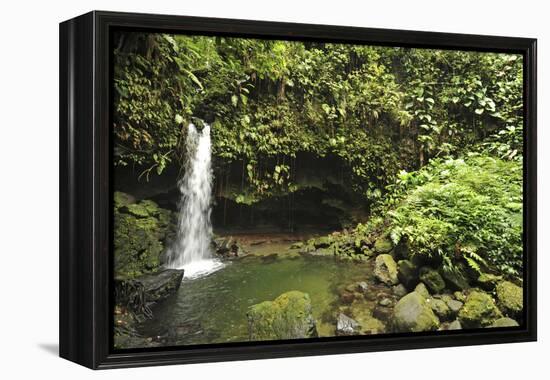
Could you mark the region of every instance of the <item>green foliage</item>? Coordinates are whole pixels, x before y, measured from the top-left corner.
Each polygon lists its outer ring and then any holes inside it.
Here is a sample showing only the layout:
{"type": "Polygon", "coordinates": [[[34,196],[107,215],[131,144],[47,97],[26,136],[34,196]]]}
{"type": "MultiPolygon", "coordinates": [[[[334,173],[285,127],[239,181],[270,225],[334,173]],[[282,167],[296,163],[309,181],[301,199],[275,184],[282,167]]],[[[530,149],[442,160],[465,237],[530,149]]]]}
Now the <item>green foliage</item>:
{"type": "Polygon", "coordinates": [[[402,174],[396,191],[400,200],[396,207],[389,212],[391,223],[391,236],[395,243],[405,240],[412,254],[442,259],[444,269],[453,270],[457,262],[463,260],[473,269],[479,272],[482,267],[489,267],[508,274],[520,274],[522,266],[522,165],[514,161],[506,161],[491,157],[472,154],[465,159],[436,159],[418,172],[402,174]]]}
{"type": "Polygon", "coordinates": [[[366,46],[338,44],[135,33],[124,32],[116,36],[114,75],[115,101],[114,124],[116,165],[136,165],[144,179],[162,174],[169,165],[180,165],[185,154],[184,143],[187,123],[206,121],[212,125],[214,170],[220,174],[232,163],[241,163],[244,180],[240,188],[227,191],[238,202],[251,204],[263,198],[296,192],[295,168],[301,154],[336,157],[342,161],[342,172],[349,189],[369,203],[381,200],[399,169],[416,170],[434,157],[459,153],[473,143],[485,142],[484,151],[511,159],[521,158],[522,92],[522,59],[518,55],[366,46]]]}

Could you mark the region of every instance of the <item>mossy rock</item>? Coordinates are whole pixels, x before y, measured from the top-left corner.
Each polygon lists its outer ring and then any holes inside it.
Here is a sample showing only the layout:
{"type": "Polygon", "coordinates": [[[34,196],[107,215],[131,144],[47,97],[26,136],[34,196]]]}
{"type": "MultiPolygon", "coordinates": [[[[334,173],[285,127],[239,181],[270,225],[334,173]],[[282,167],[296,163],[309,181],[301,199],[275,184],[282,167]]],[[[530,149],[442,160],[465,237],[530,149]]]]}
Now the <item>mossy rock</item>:
{"type": "Polygon", "coordinates": [[[414,291],[419,294],[423,296],[425,299],[429,299],[431,296],[427,288],[424,283],[420,283],[415,287],[414,291]]]}
{"type": "Polygon", "coordinates": [[[122,212],[132,215],[139,218],[146,218],[150,216],[148,208],[141,204],[141,201],[138,205],[138,203],[127,205],[122,208],[122,212]]]}
{"type": "Polygon", "coordinates": [[[134,278],[140,275],[157,271],[161,264],[161,256],[165,247],[164,243],[175,227],[172,221],[172,214],[169,210],[160,209],[156,204],[142,201],[137,204],[131,204],[115,210],[114,215],[114,266],[115,276],[123,278],[134,278]],[[129,212],[130,209],[140,211],[134,212],[129,212]],[[152,216],[152,209],[157,216],[152,216]]]}
{"type": "Polygon", "coordinates": [[[310,338],[318,336],[315,321],[312,315],[312,308],[310,298],[308,294],[297,291],[290,291],[282,294],[272,301],[267,301],[254,305],[250,307],[247,314],[249,334],[249,339],[253,341],[310,338]]]}
{"type": "Polygon", "coordinates": [[[498,319],[491,324],[490,327],[494,328],[511,327],[518,327],[519,325],[517,321],[513,319],[507,317],[503,317],[498,319]]]}
{"type": "Polygon", "coordinates": [[[395,332],[410,332],[433,331],[438,329],[440,325],[440,321],[433,311],[430,305],[424,296],[416,292],[411,292],[397,302],[394,308],[393,320],[392,324],[395,332]]]}
{"type": "Polygon", "coordinates": [[[463,303],[466,301],[466,296],[464,292],[462,291],[455,291],[453,294],[454,298],[459,301],[463,303]]]}
{"type": "Polygon", "coordinates": [[[502,314],[496,305],[493,299],[489,294],[479,291],[472,291],[467,297],[464,306],[459,310],[458,318],[464,328],[477,328],[486,327],[492,324],[497,319],[502,317],[502,314]]]}
{"type": "Polygon", "coordinates": [[[438,318],[443,321],[447,321],[450,320],[453,315],[450,308],[449,307],[446,302],[440,299],[439,299],[431,298],[433,299],[429,299],[429,302],[430,306],[438,318]]]}
{"type": "Polygon", "coordinates": [[[422,267],[419,272],[419,278],[428,288],[432,293],[441,293],[445,288],[445,282],[442,277],[437,270],[427,267],[422,267]]]}
{"type": "Polygon", "coordinates": [[[461,269],[457,269],[453,271],[442,271],[441,274],[447,285],[449,289],[460,291],[470,288],[469,280],[465,273],[461,269]]]}
{"type": "Polygon", "coordinates": [[[388,285],[396,285],[399,281],[397,275],[397,265],[394,260],[392,256],[388,254],[381,254],[376,257],[374,272],[375,276],[379,281],[388,285]]]}
{"type": "Polygon", "coordinates": [[[135,203],[135,198],[129,194],[118,191],[115,191],[114,194],[113,198],[114,202],[114,205],[116,209],[135,203]]]}
{"type": "Polygon", "coordinates": [[[327,248],[331,245],[332,241],[330,237],[326,236],[323,236],[316,239],[315,239],[313,244],[315,248],[327,248]]]}
{"type": "Polygon", "coordinates": [[[477,279],[476,281],[478,286],[483,289],[487,291],[493,291],[498,283],[499,282],[503,280],[502,276],[494,275],[495,274],[482,273],[477,279]]]}
{"type": "Polygon", "coordinates": [[[309,239],[302,247],[299,251],[300,253],[305,254],[315,251],[314,239],[309,239]]]}
{"type": "Polygon", "coordinates": [[[508,316],[513,317],[518,317],[522,315],[523,309],[523,288],[520,287],[508,281],[502,281],[497,284],[495,290],[497,298],[498,304],[502,311],[508,316]]]}
{"type": "Polygon", "coordinates": [[[378,238],[375,242],[374,247],[374,251],[377,253],[381,253],[383,254],[391,252],[393,248],[393,244],[390,239],[386,236],[383,236],[378,238]]]}
{"type": "Polygon", "coordinates": [[[414,288],[418,283],[418,270],[416,266],[409,260],[399,260],[397,264],[398,266],[398,279],[406,288],[410,290],[414,288]]]}

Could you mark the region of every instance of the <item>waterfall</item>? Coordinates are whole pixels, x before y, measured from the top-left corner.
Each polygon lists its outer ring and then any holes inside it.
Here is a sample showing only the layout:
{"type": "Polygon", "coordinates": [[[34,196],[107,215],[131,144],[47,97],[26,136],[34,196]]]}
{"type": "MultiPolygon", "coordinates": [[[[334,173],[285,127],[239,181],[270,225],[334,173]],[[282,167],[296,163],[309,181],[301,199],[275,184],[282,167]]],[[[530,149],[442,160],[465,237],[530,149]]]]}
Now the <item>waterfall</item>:
{"type": "Polygon", "coordinates": [[[168,250],[168,268],[184,269],[184,277],[198,277],[209,273],[220,268],[223,264],[212,256],[211,243],[213,235],[211,222],[212,186],[211,149],[210,126],[206,124],[200,133],[193,124],[189,124],[186,142],[187,156],[184,175],[178,183],[181,194],[179,205],[177,232],[173,246],[168,250]]]}

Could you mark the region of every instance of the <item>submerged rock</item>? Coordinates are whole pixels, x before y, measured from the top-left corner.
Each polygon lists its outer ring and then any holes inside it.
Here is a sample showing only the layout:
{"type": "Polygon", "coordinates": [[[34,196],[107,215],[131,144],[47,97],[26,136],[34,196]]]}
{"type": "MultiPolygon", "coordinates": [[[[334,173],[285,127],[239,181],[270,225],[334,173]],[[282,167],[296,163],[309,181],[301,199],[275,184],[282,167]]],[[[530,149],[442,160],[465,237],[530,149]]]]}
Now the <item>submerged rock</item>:
{"type": "Polygon", "coordinates": [[[437,330],[440,324],[439,320],[432,310],[429,303],[427,301],[422,295],[416,292],[411,292],[397,302],[394,308],[393,321],[393,327],[396,332],[416,332],[437,330]]]}
{"type": "Polygon", "coordinates": [[[309,255],[316,256],[330,256],[334,255],[334,251],[329,248],[318,248],[316,249],[308,252],[309,255]]]}
{"type": "Polygon", "coordinates": [[[360,333],[361,327],[358,322],[342,313],[340,313],[337,318],[336,335],[341,336],[356,335],[360,333]]]}
{"type": "Polygon", "coordinates": [[[373,317],[381,321],[386,322],[387,322],[391,321],[393,314],[393,309],[390,307],[380,305],[376,305],[372,313],[373,317]]]}
{"type": "Polygon", "coordinates": [[[384,322],[386,319],[381,315],[376,316],[375,313],[377,309],[376,308],[384,309],[389,311],[391,316],[391,308],[378,306],[372,311],[370,302],[358,301],[348,307],[343,313],[350,316],[352,318],[360,325],[360,329],[359,334],[365,335],[368,334],[378,334],[386,331],[386,327],[384,322]],[[382,316],[382,318],[378,317],[382,316]]]}
{"type": "Polygon", "coordinates": [[[439,272],[434,269],[427,267],[421,267],[419,278],[427,287],[432,293],[438,293],[442,292],[445,287],[445,283],[442,277],[439,272]]]}
{"type": "Polygon", "coordinates": [[[318,336],[315,321],[312,315],[312,308],[310,298],[308,294],[297,291],[290,291],[282,294],[272,301],[267,301],[254,305],[250,307],[247,314],[249,337],[250,341],[309,338],[318,336]]]}
{"type": "Polygon", "coordinates": [[[369,287],[367,283],[368,282],[362,281],[357,284],[357,288],[360,292],[365,293],[368,291],[369,287]]]}
{"type": "Polygon", "coordinates": [[[503,317],[500,311],[497,307],[492,297],[486,293],[478,291],[472,291],[468,296],[464,305],[459,311],[458,318],[464,328],[479,328],[488,326],[497,319],[503,317]]]}
{"type": "Polygon", "coordinates": [[[492,323],[489,327],[495,328],[506,327],[515,327],[519,326],[518,322],[513,319],[507,317],[503,317],[498,319],[492,323]]]}
{"type": "Polygon", "coordinates": [[[382,254],[376,257],[374,272],[375,276],[379,281],[388,285],[396,285],[399,281],[397,277],[397,265],[394,260],[392,256],[388,254],[382,254]]]}
{"type": "Polygon", "coordinates": [[[389,298],[383,298],[377,303],[381,306],[386,306],[386,307],[391,305],[392,304],[392,300],[389,298]]]}
{"type": "Polygon", "coordinates": [[[502,281],[497,284],[495,289],[498,305],[505,314],[511,317],[519,317],[523,310],[523,288],[520,287],[508,281],[502,281]]]}

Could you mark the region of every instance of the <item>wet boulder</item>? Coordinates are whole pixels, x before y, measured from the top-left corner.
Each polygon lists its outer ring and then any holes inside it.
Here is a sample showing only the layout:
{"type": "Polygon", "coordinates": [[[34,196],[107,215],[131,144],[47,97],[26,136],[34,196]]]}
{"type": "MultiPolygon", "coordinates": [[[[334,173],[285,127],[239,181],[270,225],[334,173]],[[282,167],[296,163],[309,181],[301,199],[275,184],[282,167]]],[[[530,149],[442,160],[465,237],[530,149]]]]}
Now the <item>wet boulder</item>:
{"type": "Polygon", "coordinates": [[[231,236],[227,236],[223,237],[218,237],[213,239],[212,243],[212,247],[215,253],[225,258],[233,258],[242,256],[246,253],[237,240],[231,236]]]}
{"type": "Polygon", "coordinates": [[[290,291],[282,294],[272,301],[267,301],[251,306],[247,313],[249,338],[251,341],[264,340],[296,339],[305,338],[318,337],[316,323],[312,315],[312,308],[310,298],[308,294],[297,291],[290,291]]]}
{"type": "Polygon", "coordinates": [[[147,302],[158,302],[167,298],[171,295],[178,291],[183,279],[184,270],[172,269],[166,269],[155,273],[143,275],[135,279],[142,284],[145,294],[145,298],[147,302]]]}
{"type": "Polygon", "coordinates": [[[428,301],[420,294],[416,292],[411,292],[397,302],[394,308],[393,315],[393,327],[396,332],[417,332],[438,330],[440,323],[438,318],[433,311],[428,301]]]}
{"type": "Polygon", "coordinates": [[[397,275],[397,265],[394,260],[392,256],[388,254],[381,254],[376,257],[374,272],[375,277],[381,282],[387,285],[396,285],[399,281],[397,275]]]}
{"type": "Polygon", "coordinates": [[[458,319],[464,328],[479,328],[488,326],[498,319],[502,317],[500,310],[497,307],[492,297],[486,293],[479,291],[472,291],[467,297],[464,306],[459,310],[458,319]]]}
{"type": "Polygon", "coordinates": [[[513,317],[520,317],[523,310],[523,288],[520,287],[508,281],[502,281],[497,284],[495,289],[497,300],[498,305],[503,312],[508,316],[513,317]]]}
{"type": "Polygon", "coordinates": [[[149,317],[153,316],[149,308],[152,304],[163,300],[177,292],[182,282],[184,271],[175,269],[166,269],[158,272],[139,276],[135,278],[115,278],[115,303],[126,308],[135,314],[149,317]]]}

